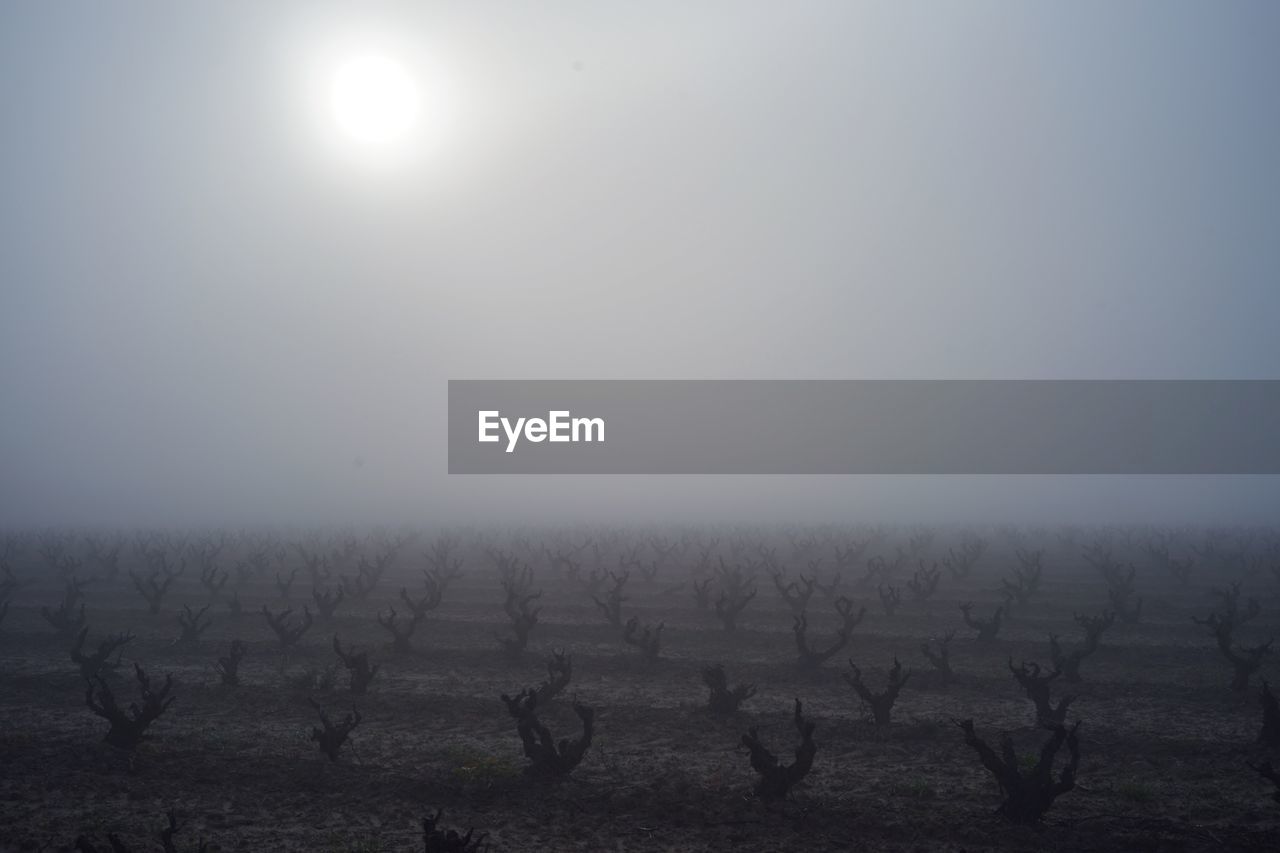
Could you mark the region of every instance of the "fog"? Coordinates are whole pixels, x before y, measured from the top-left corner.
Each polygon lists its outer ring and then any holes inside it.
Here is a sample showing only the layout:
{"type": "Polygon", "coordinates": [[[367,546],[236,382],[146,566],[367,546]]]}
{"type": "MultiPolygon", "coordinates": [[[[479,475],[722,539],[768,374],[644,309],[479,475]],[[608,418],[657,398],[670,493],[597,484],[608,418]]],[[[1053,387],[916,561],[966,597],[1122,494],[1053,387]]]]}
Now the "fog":
{"type": "Polygon", "coordinates": [[[448,378],[1277,378],[1280,224],[1280,6],[1269,3],[563,3],[557,4],[11,3],[0,13],[0,526],[465,521],[914,520],[1253,522],[1273,520],[1280,490],[1276,477],[451,477],[446,474],[445,399],[448,378]],[[389,50],[447,93],[448,114],[386,163],[346,157],[316,105],[315,87],[345,50],[389,50]]]}

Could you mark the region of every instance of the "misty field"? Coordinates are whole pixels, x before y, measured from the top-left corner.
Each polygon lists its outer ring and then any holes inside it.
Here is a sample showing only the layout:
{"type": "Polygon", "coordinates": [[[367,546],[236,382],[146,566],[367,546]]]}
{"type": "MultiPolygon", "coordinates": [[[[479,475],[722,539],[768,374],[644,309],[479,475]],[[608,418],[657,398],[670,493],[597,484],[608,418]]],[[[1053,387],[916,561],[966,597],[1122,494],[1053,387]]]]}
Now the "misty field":
{"type": "Polygon", "coordinates": [[[473,850],[1155,850],[1280,849],[1280,784],[1263,776],[1280,758],[1280,712],[1262,698],[1264,678],[1280,683],[1269,641],[1279,625],[1280,553],[1273,530],[706,527],[702,529],[406,532],[15,534],[2,540],[5,574],[0,579],[0,849],[92,849],[165,850],[473,850]],[[422,820],[440,810],[439,822],[425,839],[422,820]],[[447,835],[475,827],[470,843],[447,835]],[[719,672],[725,688],[708,707],[719,672]]]}

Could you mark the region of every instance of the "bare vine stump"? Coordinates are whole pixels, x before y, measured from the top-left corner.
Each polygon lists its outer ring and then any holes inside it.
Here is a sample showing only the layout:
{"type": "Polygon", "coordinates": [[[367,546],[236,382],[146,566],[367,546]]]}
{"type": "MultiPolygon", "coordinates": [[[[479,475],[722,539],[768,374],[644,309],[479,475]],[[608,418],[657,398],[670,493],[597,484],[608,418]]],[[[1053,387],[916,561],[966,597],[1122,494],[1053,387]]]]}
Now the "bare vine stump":
{"type": "Polygon", "coordinates": [[[527,587],[532,581],[532,573],[526,568],[525,572],[514,578],[504,578],[503,585],[506,595],[504,603],[504,611],[510,620],[513,636],[508,638],[500,637],[499,641],[506,655],[513,659],[518,659],[527,647],[530,633],[538,623],[540,608],[531,607],[532,602],[540,598],[543,591],[528,592],[527,587]]]}
{"type": "Polygon", "coordinates": [[[1023,663],[1015,669],[1011,657],[1008,662],[1009,669],[1034,705],[1038,724],[1045,726],[1060,725],[1064,723],[1067,710],[1074,697],[1070,695],[1062,696],[1056,708],[1051,701],[1051,683],[1062,674],[1057,668],[1045,675],[1037,662],[1023,663]]]}
{"type": "Polygon", "coordinates": [[[891,721],[891,711],[901,689],[907,682],[911,674],[910,669],[904,673],[900,662],[895,656],[893,665],[888,674],[885,691],[874,693],[863,683],[861,671],[851,658],[848,662],[852,672],[843,674],[845,679],[863,702],[872,709],[875,726],[889,726],[891,721]]]}
{"type": "Polygon", "coordinates": [[[92,712],[108,720],[110,728],[104,739],[108,744],[124,750],[133,750],[143,739],[146,729],[167,710],[176,697],[170,696],[173,683],[171,675],[166,675],[164,684],[157,690],[152,688],[151,681],[140,665],[134,664],[142,704],[131,703],[127,710],[120,708],[110,688],[100,675],[88,687],[86,693],[86,705],[92,712]]]}
{"type": "Polygon", "coordinates": [[[325,586],[316,585],[312,591],[312,597],[317,606],[318,614],[325,619],[332,619],[338,606],[345,600],[345,591],[341,585],[325,586]]]}
{"type": "Polygon", "coordinates": [[[514,697],[503,694],[501,698],[512,717],[517,720],[517,730],[523,745],[524,753],[530,762],[525,771],[527,775],[538,777],[562,777],[567,775],[580,763],[591,743],[594,729],[594,709],[576,702],[572,706],[583,725],[583,734],[576,740],[562,739],[557,743],[547,728],[536,717],[538,697],[536,691],[524,690],[514,697]]]}
{"type": "Polygon", "coordinates": [[[218,657],[216,669],[219,674],[222,685],[229,687],[236,687],[240,685],[238,669],[241,662],[246,654],[246,648],[243,642],[235,638],[230,645],[228,655],[218,657]]]}
{"type": "Polygon", "coordinates": [[[547,659],[546,666],[548,677],[536,690],[538,706],[544,707],[568,686],[572,677],[572,659],[561,650],[554,650],[547,659]]]}
{"type": "Polygon", "coordinates": [[[86,625],[79,632],[75,643],[70,651],[70,659],[79,667],[80,673],[85,680],[91,682],[99,675],[108,671],[113,671],[121,664],[123,646],[136,638],[131,634],[123,634],[107,637],[100,641],[97,651],[89,655],[83,654],[83,647],[89,630],[86,625]],[[118,656],[114,662],[109,659],[114,651],[118,656]]]}
{"type": "Polygon", "coordinates": [[[1115,611],[1106,611],[1099,616],[1087,617],[1077,613],[1073,615],[1076,623],[1085,629],[1086,635],[1082,645],[1067,653],[1062,649],[1057,634],[1050,634],[1050,655],[1054,668],[1062,672],[1067,683],[1077,683],[1081,682],[1080,667],[1081,663],[1098,649],[1102,633],[1113,625],[1115,618],[1115,611]]]}
{"type": "Polygon", "coordinates": [[[934,652],[931,645],[928,641],[921,646],[922,653],[933,666],[942,685],[946,687],[951,681],[954,674],[950,664],[949,647],[957,632],[953,629],[938,640],[938,651],[934,652]]]}
{"type": "Polygon", "coordinates": [[[292,608],[286,609],[278,613],[271,612],[264,603],[262,612],[269,626],[277,636],[282,652],[287,653],[297,644],[313,623],[313,618],[309,609],[305,607],[303,619],[300,623],[294,624],[291,618],[292,608]]]}
{"type": "Polygon", "coordinates": [[[428,815],[422,818],[423,841],[425,853],[478,853],[489,848],[480,846],[488,834],[483,832],[478,836],[474,836],[474,828],[469,827],[464,835],[452,829],[444,830],[439,827],[439,822],[442,816],[442,810],[438,809],[434,815],[428,815]]]}
{"type": "Polygon", "coordinates": [[[193,611],[189,605],[184,605],[183,611],[177,616],[181,634],[174,644],[188,650],[194,648],[198,643],[200,636],[212,625],[212,620],[204,616],[213,604],[209,603],[198,611],[193,611]]]}
{"type": "Polygon", "coordinates": [[[1006,734],[1002,739],[1000,755],[975,734],[973,720],[955,720],[955,724],[965,733],[965,742],[977,752],[982,764],[996,779],[1005,798],[996,813],[1015,823],[1035,823],[1041,820],[1058,796],[1073,789],[1079,762],[1079,750],[1077,734],[1079,722],[1069,729],[1062,725],[1051,726],[1053,734],[1042,747],[1037,763],[1025,772],[1020,766],[1011,737],[1006,734]],[[1052,776],[1055,756],[1065,741],[1070,757],[1057,779],[1052,776]]]}
{"type": "Polygon", "coordinates": [[[317,712],[321,723],[321,728],[313,728],[310,736],[311,740],[316,741],[321,752],[329,757],[330,761],[336,763],[338,759],[340,749],[361,721],[361,717],[357,709],[353,708],[351,713],[347,714],[341,722],[335,725],[320,705],[313,699],[307,700],[317,712]]]}
{"type": "Polygon", "coordinates": [[[851,638],[853,631],[865,616],[865,606],[855,615],[852,601],[842,596],[834,604],[841,621],[841,625],[834,640],[825,647],[816,647],[811,644],[807,635],[808,623],[806,612],[794,618],[793,632],[799,656],[798,665],[801,669],[810,671],[815,670],[845,647],[851,638]]]}
{"type": "Polygon", "coordinates": [[[780,764],[776,756],[760,742],[757,727],[752,727],[741,737],[741,745],[748,748],[751,766],[760,776],[754,790],[757,796],[764,800],[780,799],[786,796],[792,788],[810,772],[816,753],[816,744],[813,739],[815,723],[804,720],[801,701],[797,698],[795,702],[793,720],[794,726],[801,736],[801,742],[794,752],[794,761],[790,764],[780,764]]]}
{"type": "Polygon", "coordinates": [[[333,639],[333,647],[336,653],[349,673],[349,690],[354,695],[366,695],[369,686],[379,670],[379,665],[370,663],[368,652],[354,650],[344,651],[336,633],[333,639]]]}
{"type": "Polygon", "coordinates": [[[634,646],[640,651],[642,661],[648,664],[654,663],[660,658],[661,635],[664,628],[664,623],[659,623],[655,628],[646,624],[641,632],[637,617],[631,617],[627,623],[623,635],[623,641],[627,644],[634,646]]]}
{"type": "Polygon", "coordinates": [[[702,672],[703,681],[710,691],[707,710],[714,715],[723,717],[735,714],[743,702],[755,695],[757,687],[753,684],[739,684],[732,688],[728,687],[727,677],[722,663],[705,668],[702,672]]]}
{"type": "Polygon", "coordinates": [[[619,630],[623,629],[622,606],[627,599],[623,592],[630,575],[628,570],[617,573],[610,572],[609,577],[613,580],[613,585],[603,600],[593,595],[591,597],[604,616],[609,625],[619,630]]]}
{"type": "Polygon", "coordinates": [[[413,651],[411,639],[423,618],[416,614],[406,621],[398,622],[398,615],[394,607],[389,607],[386,615],[380,613],[376,616],[379,625],[392,636],[392,650],[397,654],[409,654],[413,651]]]}
{"type": "Polygon", "coordinates": [[[985,642],[994,641],[997,637],[1007,609],[1002,605],[996,609],[990,619],[986,620],[977,619],[970,614],[973,606],[970,601],[960,605],[965,624],[978,632],[976,639],[985,642]]]}

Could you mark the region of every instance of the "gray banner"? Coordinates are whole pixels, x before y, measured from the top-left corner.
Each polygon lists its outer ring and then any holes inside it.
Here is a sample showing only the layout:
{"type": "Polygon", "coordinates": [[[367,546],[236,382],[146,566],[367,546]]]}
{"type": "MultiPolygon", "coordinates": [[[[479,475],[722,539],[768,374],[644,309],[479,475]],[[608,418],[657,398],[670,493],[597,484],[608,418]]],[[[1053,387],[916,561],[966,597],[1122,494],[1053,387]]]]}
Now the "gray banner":
{"type": "Polygon", "coordinates": [[[933,381],[607,381],[450,380],[448,388],[449,473],[464,474],[1280,474],[1280,381],[933,381]]]}

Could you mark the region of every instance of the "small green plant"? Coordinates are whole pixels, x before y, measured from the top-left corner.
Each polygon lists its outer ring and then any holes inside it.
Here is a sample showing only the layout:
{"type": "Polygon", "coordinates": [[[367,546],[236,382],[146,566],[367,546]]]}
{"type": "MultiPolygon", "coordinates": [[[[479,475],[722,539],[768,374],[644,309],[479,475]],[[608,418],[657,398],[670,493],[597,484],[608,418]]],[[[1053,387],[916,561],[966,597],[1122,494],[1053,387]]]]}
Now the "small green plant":
{"type": "Polygon", "coordinates": [[[507,759],[478,751],[468,747],[454,746],[449,749],[447,755],[454,779],[464,784],[487,785],[519,778],[521,774],[520,769],[507,759]]]}

